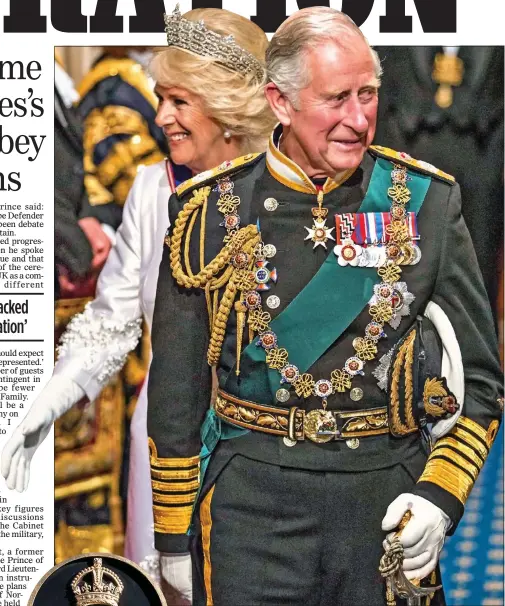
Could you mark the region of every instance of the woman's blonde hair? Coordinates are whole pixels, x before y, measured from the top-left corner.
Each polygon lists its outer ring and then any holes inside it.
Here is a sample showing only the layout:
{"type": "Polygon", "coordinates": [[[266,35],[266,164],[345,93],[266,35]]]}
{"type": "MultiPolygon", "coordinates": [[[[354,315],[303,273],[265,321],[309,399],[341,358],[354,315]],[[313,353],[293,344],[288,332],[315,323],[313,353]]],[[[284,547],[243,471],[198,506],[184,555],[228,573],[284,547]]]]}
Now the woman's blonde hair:
{"type": "MultiPolygon", "coordinates": [[[[261,81],[253,74],[244,75],[221,66],[212,56],[202,56],[174,47],[164,48],[155,48],[155,54],[149,67],[152,77],[163,87],[178,86],[198,95],[202,100],[207,114],[229,132],[242,140],[242,151],[246,153],[266,150],[268,137],[275,123],[275,117],[271,111],[263,91],[266,81],[266,73],[261,81]]],[[[263,67],[265,63],[265,56],[268,40],[263,30],[246,18],[225,9],[201,8],[189,11],[183,15],[184,19],[196,22],[203,20],[206,28],[224,36],[233,35],[236,44],[256,57],[263,67]]]]}

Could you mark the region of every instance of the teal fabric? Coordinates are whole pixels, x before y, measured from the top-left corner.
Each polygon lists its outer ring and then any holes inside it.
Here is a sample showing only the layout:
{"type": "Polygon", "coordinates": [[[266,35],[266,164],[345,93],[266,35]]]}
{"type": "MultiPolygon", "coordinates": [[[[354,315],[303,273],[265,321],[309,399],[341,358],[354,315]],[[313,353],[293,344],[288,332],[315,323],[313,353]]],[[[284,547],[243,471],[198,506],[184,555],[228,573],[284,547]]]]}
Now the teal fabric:
{"type": "MultiPolygon", "coordinates": [[[[225,440],[234,438],[249,433],[249,430],[228,424],[216,415],[215,411],[211,408],[207,412],[205,419],[200,431],[202,445],[200,453],[200,466],[199,489],[194,501],[193,512],[198,502],[200,492],[212,454],[220,440],[225,440]]],[[[192,523],[187,532],[188,535],[195,534],[192,523]]]]}

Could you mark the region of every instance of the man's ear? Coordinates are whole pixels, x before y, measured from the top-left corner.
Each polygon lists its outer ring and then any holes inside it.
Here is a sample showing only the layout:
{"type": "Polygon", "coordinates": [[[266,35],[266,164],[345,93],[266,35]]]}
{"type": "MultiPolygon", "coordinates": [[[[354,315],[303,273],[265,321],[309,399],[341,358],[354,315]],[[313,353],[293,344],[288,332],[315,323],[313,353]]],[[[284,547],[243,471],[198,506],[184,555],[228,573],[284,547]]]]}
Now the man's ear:
{"type": "Polygon", "coordinates": [[[286,127],[291,125],[291,115],[293,108],[287,97],[278,89],[277,85],[270,81],[265,87],[264,92],[270,107],[280,123],[286,127]]]}

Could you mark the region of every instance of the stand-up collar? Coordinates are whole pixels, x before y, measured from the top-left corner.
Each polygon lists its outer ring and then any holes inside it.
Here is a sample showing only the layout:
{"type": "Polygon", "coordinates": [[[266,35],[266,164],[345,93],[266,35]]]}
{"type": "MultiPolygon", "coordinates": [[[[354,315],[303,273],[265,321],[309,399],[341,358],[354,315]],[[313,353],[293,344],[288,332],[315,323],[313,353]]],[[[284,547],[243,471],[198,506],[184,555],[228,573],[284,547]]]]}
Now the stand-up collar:
{"type": "MultiPolygon", "coordinates": [[[[297,191],[310,194],[317,194],[318,190],[313,182],[299,166],[279,150],[279,143],[282,132],[282,125],[278,124],[274,130],[270,138],[266,156],[266,162],[268,170],[275,179],[286,186],[297,191]]],[[[327,178],[322,190],[325,194],[330,192],[337,188],[344,182],[354,173],[355,169],[349,169],[336,175],[335,179],[327,178]]]]}

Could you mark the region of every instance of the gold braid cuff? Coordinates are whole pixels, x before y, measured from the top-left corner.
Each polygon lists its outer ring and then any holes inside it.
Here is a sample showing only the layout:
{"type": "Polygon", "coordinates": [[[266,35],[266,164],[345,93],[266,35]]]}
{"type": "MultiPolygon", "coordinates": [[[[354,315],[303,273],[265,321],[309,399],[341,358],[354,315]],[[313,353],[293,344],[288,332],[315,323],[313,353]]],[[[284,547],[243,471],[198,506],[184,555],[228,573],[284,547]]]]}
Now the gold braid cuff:
{"type": "Polygon", "coordinates": [[[149,437],[148,441],[150,453],[151,479],[153,495],[153,510],[155,530],[161,533],[178,534],[186,532],[191,520],[193,505],[197,495],[199,486],[199,456],[179,458],[162,458],[158,456],[156,446],[153,440],[149,437]]]}
{"type": "Polygon", "coordinates": [[[487,431],[476,422],[466,417],[460,417],[455,426],[446,436],[437,441],[429,457],[423,473],[418,482],[430,482],[436,484],[454,496],[464,505],[476,480],[478,475],[484,464],[499,426],[498,420],[492,421],[487,431]]]}

